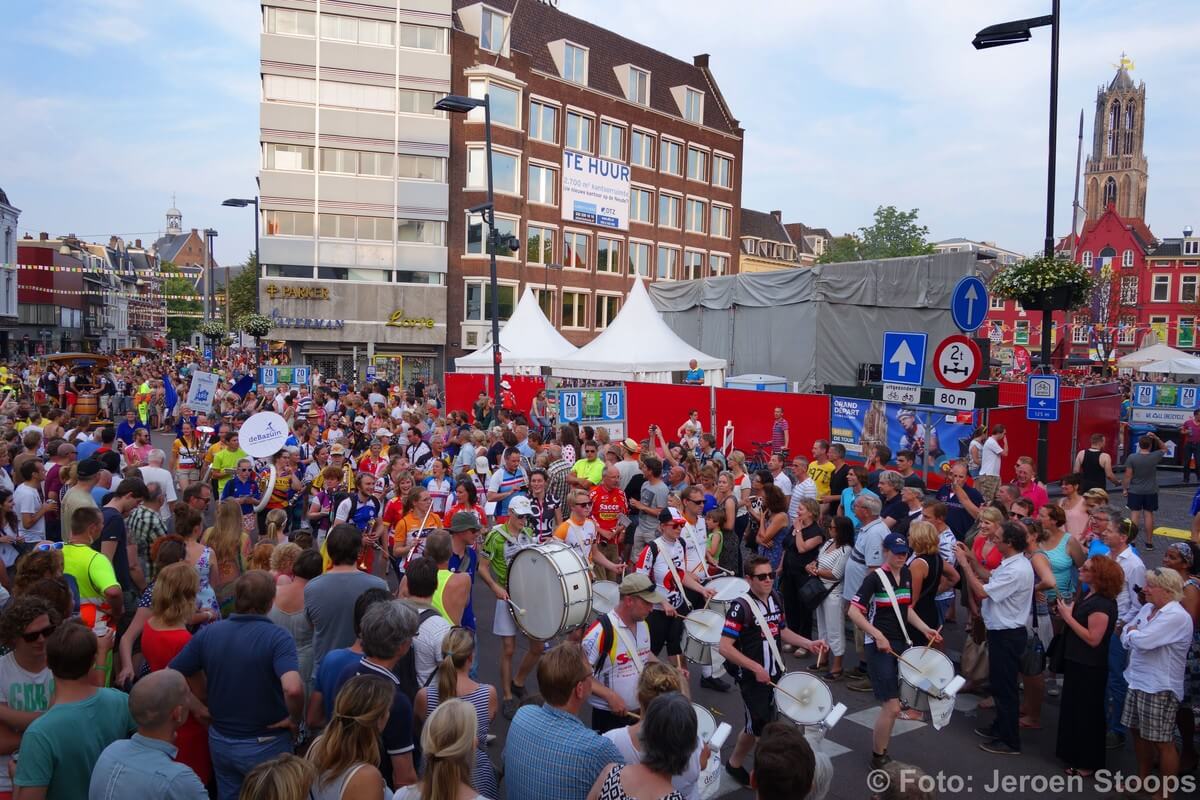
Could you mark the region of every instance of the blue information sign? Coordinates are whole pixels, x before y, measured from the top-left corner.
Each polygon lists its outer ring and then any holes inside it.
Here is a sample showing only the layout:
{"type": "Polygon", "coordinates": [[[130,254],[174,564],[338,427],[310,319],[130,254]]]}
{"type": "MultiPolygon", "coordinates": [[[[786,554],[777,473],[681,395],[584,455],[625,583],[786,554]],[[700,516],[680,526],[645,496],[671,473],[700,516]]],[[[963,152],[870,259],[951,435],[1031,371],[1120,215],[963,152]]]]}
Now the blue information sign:
{"type": "Polygon", "coordinates": [[[1045,422],[1056,422],[1059,418],[1060,386],[1060,378],[1056,375],[1033,375],[1028,378],[1027,387],[1027,419],[1032,421],[1045,422]]]}
{"type": "Polygon", "coordinates": [[[989,308],[989,300],[986,287],[982,280],[975,276],[967,276],[958,281],[953,291],[951,301],[951,312],[954,323],[961,330],[967,333],[975,331],[983,323],[989,308]]]}
{"type": "Polygon", "coordinates": [[[883,383],[898,383],[918,386],[923,384],[927,344],[927,334],[922,332],[885,331],[883,343],[882,378],[883,383]]]}

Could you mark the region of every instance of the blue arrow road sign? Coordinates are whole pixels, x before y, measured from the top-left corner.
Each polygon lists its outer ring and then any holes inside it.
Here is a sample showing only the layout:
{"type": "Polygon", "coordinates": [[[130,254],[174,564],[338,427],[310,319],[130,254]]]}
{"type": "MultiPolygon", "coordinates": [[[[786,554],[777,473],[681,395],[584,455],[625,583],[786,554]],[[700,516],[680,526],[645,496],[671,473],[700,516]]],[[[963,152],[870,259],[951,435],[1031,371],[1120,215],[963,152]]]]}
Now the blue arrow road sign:
{"type": "Polygon", "coordinates": [[[957,283],[953,291],[951,301],[951,312],[954,323],[961,330],[968,333],[975,331],[983,323],[989,308],[989,300],[987,290],[982,280],[974,276],[966,276],[957,283]]]}
{"type": "Polygon", "coordinates": [[[1033,375],[1028,378],[1027,387],[1027,419],[1032,421],[1045,422],[1055,422],[1059,420],[1060,378],[1056,375],[1033,375]]]}
{"type": "Polygon", "coordinates": [[[882,378],[883,383],[899,383],[919,386],[923,383],[926,358],[927,334],[918,332],[885,331],[883,343],[882,378]]]}

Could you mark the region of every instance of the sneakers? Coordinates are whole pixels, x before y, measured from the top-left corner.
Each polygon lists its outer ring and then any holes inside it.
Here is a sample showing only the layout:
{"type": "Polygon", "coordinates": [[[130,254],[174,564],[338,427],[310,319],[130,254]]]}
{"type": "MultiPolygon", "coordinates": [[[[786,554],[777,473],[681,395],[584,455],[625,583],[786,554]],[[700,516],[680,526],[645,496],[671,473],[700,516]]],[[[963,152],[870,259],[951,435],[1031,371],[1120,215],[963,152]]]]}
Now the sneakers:
{"type": "Polygon", "coordinates": [[[1106,749],[1112,750],[1121,749],[1124,747],[1125,741],[1125,736],[1115,732],[1111,731],[1106,734],[1106,749]]]}
{"type": "Polygon", "coordinates": [[[988,740],[995,739],[995,731],[990,727],[978,727],[973,730],[974,734],[988,740]]]}
{"type": "Polygon", "coordinates": [[[514,697],[518,699],[523,699],[526,695],[526,687],[518,685],[513,681],[509,686],[514,697]]]}
{"type": "Polygon", "coordinates": [[[725,771],[737,782],[743,786],[750,786],[750,776],[747,770],[742,766],[735,767],[730,764],[725,764],[725,771]]]}
{"type": "Polygon", "coordinates": [[[506,720],[511,721],[519,708],[521,701],[516,698],[507,698],[502,701],[501,707],[501,711],[506,720]]]}
{"type": "Polygon", "coordinates": [[[979,749],[993,754],[1008,755],[1020,755],[1021,751],[1013,748],[999,739],[995,739],[979,744],[979,749]]]}
{"type": "Polygon", "coordinates": [[[864,677],[850,682],[847,684],[847,688],[852,691],[859,692],[868,692],[872,691],[872,684],[869,678],[864,677]]]}
{"type": "Polygon", "coordinates": [[[497,736],[493,734],[487,734],[485,738],[485,745],[490,746],[494,744],[497,740],[497,736]]]}
{"type": "Polygon", "coordinates": [[[700,687],[720,692],[728,692],[732,685],[718,678],[714,677],[702,677],[700,683],[700,687]]]}
{"type": "Polygon", "coordinates": [[[861,664],[851,669],[845,671],[849,677],[856,678],[866,678],[868,674],[861,664]]]}
{"type": "Polygon", "coordinates": [[[870,764],[872,770],[882,769],[894,760],[890,756],[886,750],[881,754],[872,753],[870,764]]]}
{"type": "Polygon", "coordinates": [[[1046,692],[1048,696],[1055,697],[1060,696],[1061,692],[1059,681],[1053,678],[1051,678],[1046,681],[1046,692]]]}

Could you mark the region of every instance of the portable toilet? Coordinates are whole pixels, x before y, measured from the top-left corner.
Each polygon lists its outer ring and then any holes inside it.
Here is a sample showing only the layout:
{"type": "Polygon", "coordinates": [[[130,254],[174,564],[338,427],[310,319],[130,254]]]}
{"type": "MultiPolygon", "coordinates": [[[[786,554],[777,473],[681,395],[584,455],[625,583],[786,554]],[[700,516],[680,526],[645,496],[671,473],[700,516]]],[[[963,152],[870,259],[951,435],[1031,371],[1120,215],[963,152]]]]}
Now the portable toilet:
{"type": "Polygon", "coordinates": [[[745,374],[736,376],[728,377],[725,382],[725,388],[744,389],[758,391],[773,391],[784,392],[788,391],[788,380],[780,376],[757,374],[745,374]]]}

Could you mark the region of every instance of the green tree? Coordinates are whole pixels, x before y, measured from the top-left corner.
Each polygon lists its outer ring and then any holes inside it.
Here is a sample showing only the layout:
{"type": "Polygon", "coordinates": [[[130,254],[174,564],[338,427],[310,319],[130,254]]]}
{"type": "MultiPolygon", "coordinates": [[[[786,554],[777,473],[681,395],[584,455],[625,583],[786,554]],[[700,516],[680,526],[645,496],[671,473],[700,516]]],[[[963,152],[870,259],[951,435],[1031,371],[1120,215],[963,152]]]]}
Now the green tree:
{"type": "Polygon", "coordinates": [[[894,206],[879,206],[874,213],[873,225],[859,228],[857,233],[834,239],[821,257],[818,263],[834,263],[847,261],[889,258],[928,254],[935,251],[927,241],[928,228],[917,223],[918,209],[900,211],[894,206]]]}
{"type": "Polygon", "coordinates": [[[831,239],[827,244],[825,250],[819,258],[817,263],[835,263],[862,260],[861,251],[861,241],[852,233],[831,239]]]}
{"type": "Polygon", "coordinates": [[[230,279],[228,290],[231,299],[230,314],[230,319],[235,320],[246,314],[255,312],[255,302],[258,292],[258,268],[254,252],[250,251],[247,257],[245,265],[239,273],[230,279]]]}
{"type": "MultiPolygon", "coordinates": [[[[165,278],[162,285],[162,292],[169,297],[166,301],[168,338],[181,342],[187,342],[201,323],[199,316],[185,316],[182,312],[197,314],[203,310],[200,298],[189,279],[177,276],[165,278]],[[171,296],[186,296],[193,299],[177,299],[171,296]]],[[[163,270],[173,269],[173,265],[164,262],[163,270]]]]}

